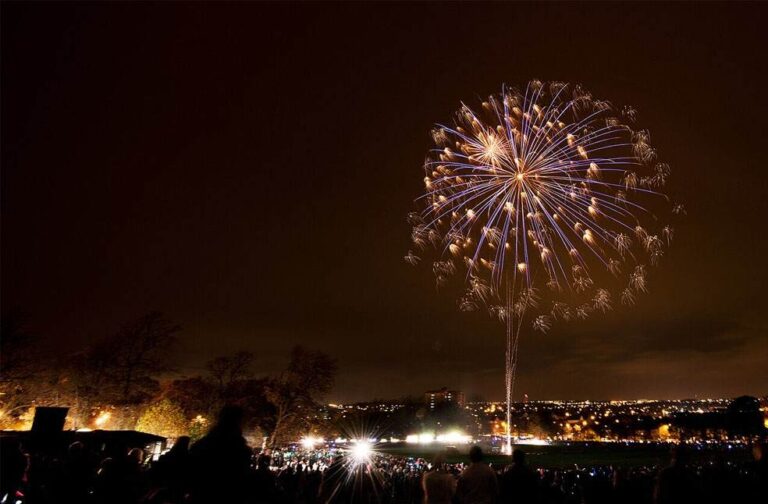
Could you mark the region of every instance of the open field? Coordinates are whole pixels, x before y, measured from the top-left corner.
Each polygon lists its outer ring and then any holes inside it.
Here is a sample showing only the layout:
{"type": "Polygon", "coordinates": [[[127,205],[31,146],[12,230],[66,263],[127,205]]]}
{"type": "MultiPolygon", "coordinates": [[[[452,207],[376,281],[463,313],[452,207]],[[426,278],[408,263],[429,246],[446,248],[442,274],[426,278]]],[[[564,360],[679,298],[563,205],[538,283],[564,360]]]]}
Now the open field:
{"type": "MultiPolygon", "coordinates": [[[[527,453],[530,464],[536,467],[561,468],[579,466],[604,465],[624,466],[665,465],[670,461],[670,446],[662,444],[641,444],[629,445],[609,443],[593,443],[573,443],[542,446],[523,446],[518,447],[527,453]]],[[[696,449],[690,448],[690,457],[693,462],[703,462],[719,459],[734,462],[746,461],[751,457],[748,448],[735,446],[731,448],[721,446],[696,449]]],[[[380,447],[379,451],[393,455],[431,459],[441,448],[437,446],[417,446],[404,444],[380,447]]],[[[457,450],[451,448],[447,452],[447,462],[468,462],[467,448],[457,450]]],[[[491,463],[508,464],[509,458],[502,455],[492,454],[486,457],[491,463]]]]}

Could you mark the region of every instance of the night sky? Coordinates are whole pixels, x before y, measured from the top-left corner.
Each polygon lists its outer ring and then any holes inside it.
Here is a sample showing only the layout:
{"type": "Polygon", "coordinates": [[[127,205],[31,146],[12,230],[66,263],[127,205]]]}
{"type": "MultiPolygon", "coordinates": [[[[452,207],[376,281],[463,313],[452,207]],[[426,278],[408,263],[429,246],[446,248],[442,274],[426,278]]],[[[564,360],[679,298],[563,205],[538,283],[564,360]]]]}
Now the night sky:
{"type": "Polygon", "coordinates": [[[346,401],[415,394],[445,385],[490,399],[503,397],[503,326],[484,315],[459,313],[453,293],[436,291],[430,268],[411,269],[402,259],[411,245],[406,218],[422,188],[422,168],[433,122],[447,120],[462,100],[472,103],[508,84],[521,85],[533,78],[581,83],[597,97],[638,108],[638,123],[651,131],[653,143],[673,171],[668,190],[687,205],[688,217],[677,226],[675,243],[649,278],[650,292],[632,309],[621,308],[590,321],[556,325],[548,334],[523,334],[516,398],[526,392],[532,399],[727,396],[768,393],[768,268],[766,147],[768,4],[318,5],[216,4],[4,4],[2,8],[2,307],[21,309],[49,352],[64,356],[149,310],[159,309],[184,326],[175,359],[180,374],[198,373],[209,357],[245,348],[256,353],[259,372],[279,370],[293,344],[322,349],[339,359],[340,373],[331,400],[346,401]]]}

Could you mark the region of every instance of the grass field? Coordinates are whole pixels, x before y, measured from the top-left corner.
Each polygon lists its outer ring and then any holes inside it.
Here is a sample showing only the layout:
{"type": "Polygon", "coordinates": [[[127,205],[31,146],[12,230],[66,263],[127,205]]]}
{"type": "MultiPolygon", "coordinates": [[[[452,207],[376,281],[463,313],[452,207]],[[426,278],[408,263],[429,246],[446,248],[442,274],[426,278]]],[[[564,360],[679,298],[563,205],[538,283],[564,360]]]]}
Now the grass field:
{"type": "MultiPolygon", "coordinates": [[[[609,443],[570,443],[544,446],[520,446],[519,448],[526,452],[530,464],[535,467],[562,468],[578,466],[605,465],[628,467],[648,465],[664,465],[670,462],[670,447],[665,445],[628,445],[609,443]]],[[[750,459],[750,453],[746,448],[736,447],[729,449],[725,447],[689,449],[691,461],[697,463],[717,459],[722,459],[734,462],[746,461],[750,459]]],[[[440,450],[438,446],[389,445],[376,448],[385,453],[398,456],[432,459],[440,450]]],[[[448,463],[468,462],[467,447],[462,450],[447,450],[446,454],[448,463]]],[[[485,458],[495,464],[503,465],[509,463],[509,457],[491,453],[485,458]]]]}

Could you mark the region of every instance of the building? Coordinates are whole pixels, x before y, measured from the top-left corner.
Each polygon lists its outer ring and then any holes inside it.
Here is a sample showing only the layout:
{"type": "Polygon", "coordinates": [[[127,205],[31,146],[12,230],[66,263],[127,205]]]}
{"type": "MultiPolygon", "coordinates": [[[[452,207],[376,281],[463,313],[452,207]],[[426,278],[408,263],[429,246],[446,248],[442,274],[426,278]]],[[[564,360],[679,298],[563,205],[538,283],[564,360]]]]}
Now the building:
{"type": "Polygon", "coordinates": [[[426,391],[424,395],[426,404],[427,404],[430,410],[434,410],[438,406],[444,404],[454,404],[460,407],[464,407],[465,401],[463,392],[455,390],[449,390],[445,387],[438,390],[426,391]]]}

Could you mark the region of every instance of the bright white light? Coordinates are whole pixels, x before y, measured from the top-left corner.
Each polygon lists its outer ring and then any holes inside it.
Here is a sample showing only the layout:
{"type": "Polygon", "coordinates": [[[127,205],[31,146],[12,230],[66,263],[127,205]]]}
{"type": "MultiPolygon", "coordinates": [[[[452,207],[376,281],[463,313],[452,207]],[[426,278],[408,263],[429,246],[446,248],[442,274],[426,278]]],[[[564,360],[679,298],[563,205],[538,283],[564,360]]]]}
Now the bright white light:
{"type": "Polygon", "coordinates": [[[451,445],[472,443],[472,437],[459,431],[452,431],[447,433],[435,436],[435,434],[430,432],[426,432],[419,434],[412,434],[407,436],[405,442],[411,444],[422,444],[426,445],[436,443],[451,445]]]}
{"type": "Polygon", "coordinates": [[[306,436],[301,440],[301,444],[305,449],[310,450],[314,449],[317,444],[321,444],[325,441],[322,437],[306,436]]]}
{"type": "Polygon", "coordinates": [[[357,440],[354,444],[350,451],[351,451],[351,457],[355,464],[367,463],[370,459],[372,451],[372,447],[371,443],[365,440],[357,440]]]}
{"type": "Polygon", "coordinates": [[[535,438],[531,438],[529,439],[520,439],[514,444],[526,445],[541,446],[550,445],[549,441],[543,439],[535,438]]]}
{"type": "Polygon", "coordinates": [[[435,438],[438,443],[449,444],[466,444],[472,442],[471,436],[462,433],[458,431],[453,431],[448,433],[439,435],[435,438]]]}
{"type": "Polygon", "coordinates": [[[418,440],[419,444],[431,444],[435,439],[435,437],[433,433],[423,433],[418,436],[418,440]]]}

